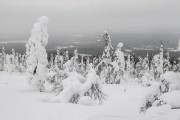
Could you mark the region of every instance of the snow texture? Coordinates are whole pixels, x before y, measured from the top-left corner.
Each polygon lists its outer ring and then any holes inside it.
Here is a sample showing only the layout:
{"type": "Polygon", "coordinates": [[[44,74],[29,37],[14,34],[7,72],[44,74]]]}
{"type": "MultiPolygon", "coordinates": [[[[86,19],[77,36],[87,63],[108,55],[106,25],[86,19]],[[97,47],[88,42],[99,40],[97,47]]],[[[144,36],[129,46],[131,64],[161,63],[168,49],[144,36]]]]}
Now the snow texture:
{"type": "Polygon", "coordinates": [[[61,103],[51,103],[43,102],[42,99],[47,99],[53,97],[52,93],[46,90],[42,93],[38,92],[33,92],[28,89],[27,88],[26,78],[24,74],[0,72],[0,120],[122,120],[180,120],[180,113],[179,109],[172,109],[166,105],[161,107],[155,107],[149,108],[145,114],[140,114],[139,111],[140,101],[143,94],[142,94],[147,88],[139,85],[131,85],[125,84],[115,85],[109,84],[111,85],[103,85],[103,91],[108,95],[108,99],[101,105],[87,106],[87,104],[91,104],[90,98],[86,97],[82,97],[80,101],[81,104],[61,103]]]}

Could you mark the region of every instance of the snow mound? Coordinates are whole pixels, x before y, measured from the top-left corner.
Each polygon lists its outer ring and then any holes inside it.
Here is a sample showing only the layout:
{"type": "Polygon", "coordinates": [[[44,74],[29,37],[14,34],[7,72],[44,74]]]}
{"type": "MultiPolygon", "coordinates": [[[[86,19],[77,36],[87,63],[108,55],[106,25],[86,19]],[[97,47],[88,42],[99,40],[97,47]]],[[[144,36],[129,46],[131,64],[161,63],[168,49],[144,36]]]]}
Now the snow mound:
{"type": "Polygon", "coordinates": [[[84,96],[80,98],[78,102],[78,104],[80,104],[88,106],[92,106],[96,105],[96,102],[90,97],[88,96],[84,96]]]}
{"type": "Polygon", "coordinates": [[[180,108],[180,91],[179,90],[175,90],[167,93],[164,93],[164,94],[160,96],[160,100],[164,102],[165,103],[166,103],[172,107],[170,108],[180,108]]]}
{"type": "Polygon", "coordinates": [[[152,107],[147,110],[145,116],[145,120],[167,120],[166,116],[167,118],[166,114],[167,115],[171,110],[170,106],[166,105],[162,105],[164,106],[154,107],[152,107]]]}

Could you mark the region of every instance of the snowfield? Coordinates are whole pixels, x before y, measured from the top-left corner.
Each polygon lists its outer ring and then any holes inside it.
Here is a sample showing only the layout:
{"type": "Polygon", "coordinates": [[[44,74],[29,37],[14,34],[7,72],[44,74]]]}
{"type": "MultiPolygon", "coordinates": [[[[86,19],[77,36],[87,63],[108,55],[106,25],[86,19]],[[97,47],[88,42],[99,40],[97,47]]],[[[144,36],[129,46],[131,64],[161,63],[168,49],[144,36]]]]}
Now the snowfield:
{"type": "Polygon", "coordinates": [[[143,96],[143,92],[148,88],[135,84],[130,84],[110,85],[112,84],[107,85],[103,85],[103,92],[108,95],[107,100],[102,105],[96,106],[87,106],[78,104],[64,103],[50,103],[45,101],[48,99],[53,98],[54,94],[47,90],[44,92],[33,92],[28,89],[27,82],[26,78],[24,74],[0,72],[0,120],[180,120],[180,109],[172,109],[168,104],[158,107],[152,107],[148,109],[146,113],[140,113],[139,110],[141,100],[143,96]]]}

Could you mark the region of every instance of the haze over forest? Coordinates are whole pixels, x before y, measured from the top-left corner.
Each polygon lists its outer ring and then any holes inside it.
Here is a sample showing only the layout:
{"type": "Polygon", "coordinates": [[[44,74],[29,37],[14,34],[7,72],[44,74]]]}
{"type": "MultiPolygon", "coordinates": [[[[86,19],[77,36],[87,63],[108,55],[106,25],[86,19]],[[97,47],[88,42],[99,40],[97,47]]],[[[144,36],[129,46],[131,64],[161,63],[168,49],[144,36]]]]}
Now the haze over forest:
{"type": "Polygon", "coordinates": [[[98,53],[102,52],[103,45],[103,41],[101,41],[102,34],[105,29],[108,29],[110,35],[112,40],[113,47],[116,47],[117,43],[122,42],[125,44],[124,48],[132,49],[133,48],[138,48],[153,49],[159,47],[160,40],[164,40],[163,41],[165,48],[172,48],[176,49],[180,34],[180,18],[179,13],[180,9],[178,0],[151,0],[147,1],[141,0],[86,0],[87,1],[81,0],[55,0],[51,1],[45,0],[0,0],[0,13],[1,17],[0,24],[0,46],[5,46],[8,52],[14,47],[17,51],[24,52],[25,50],[25,44],[28,40],[30,36],[33,25],[36,21],[39,16],[46,15],[50,20],[48,26],[49,42],[46,50],[55,50],[58,45],[65,48],[78,48],[80,52],[91,53],[98,53]],[[97,51],[93,51],[95,47],[97,51]]]}

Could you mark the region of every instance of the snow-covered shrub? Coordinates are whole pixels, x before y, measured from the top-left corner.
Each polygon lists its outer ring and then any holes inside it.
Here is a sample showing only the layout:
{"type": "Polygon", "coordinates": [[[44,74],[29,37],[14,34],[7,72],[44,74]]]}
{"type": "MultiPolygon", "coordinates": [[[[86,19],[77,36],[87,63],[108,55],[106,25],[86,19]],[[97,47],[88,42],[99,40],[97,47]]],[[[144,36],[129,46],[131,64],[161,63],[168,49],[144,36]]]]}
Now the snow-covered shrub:
{"type": "Polygon", "coordinates": [[[48,17],[45,16],[41,16],[43,17],[38,18],[38,22],[34,24],[33,28],[31,32],[31,36],[27,44],[26,45],[26,54],[27,60],[26,58],[27,67],[26,74],[27,72],[28,83],[31,89],[41,91],[45,90],[44,89],[44,85],[43,87],[44,82],[46,79],[46,67],[48,63],[47,56],[47,54],[45,48],[48,42],[47,25],[48,21],[48,17]]]}
{"type": "Polygon", "coordinates": [[[166,86],[166,89],[169,89],[165,91],[179,90],[180,90],[180,73],[177,72],[167,71],[162,75],[161,76],[161,82],[164,83],[162,84],[166,86]]]}
{"type": "Polygon", "coordinates": [[[162,102],[171,106],[171,108],[180,108],[180,90],[176,90],[169,92],[165,93],[160,96],[160,101],[162,101],[162,102]]]}
{"type": "Polygon", "coordinates": [[[61,84],[63,89],[62,90],[58,95],[50,100],[50,102],[66,102],[77,103],[89,105],[93,105],[95,103],[99,102],[100,105],[105,98],[105,94],[102,91],[102,87],[99,78],[96,74],[95,70],[90,66],[90,71],[89,69],[88,73],[86,77],[84,77],[76,72],[77,71],[67,72],[66,73],[68,77],[64,79],[63,79],[61,84]],[[92,98],[90,100],[88,97],[89,102],[87,103],[83,102],[85,101],[83,100],[88,98],[83,96],[88,96],[92,98]]]}
{"type": "Polygon", "coordinates": [[[71,102],[75,102],[79,97],[78,96],[80,92],[80,90],[82,85],[78,79],[72,76],[71,76],[67,78],[62,81],[62,83],[63,89],[61,93],[60,91],[60,94],[50,100],[50,102],[63,102],[67,103],[71,101],[71,102]],[[71,98],[72,100],[74,96],[75,98],[77,94],[77,98],[72,101],[71,98]]]}
{"type": "Polygon", "coordinates": [[[105,98],[106,96],[102,91],[102,87],[101,82],[99,78],[99,76],[97,76],[95,70],[91,68],[88,73],[86,77],[86,81],[82,87],[81,90],[81,96],[89,96],[93,99],[99,101],[99,105],[100,104],[107,98],[105,98]]]}
{"type": "Polygon", "coordinates": [[[145,111],[150,107],[152,106],[154,101],[158,100],[160,95],[161,95],[161,86],[160,88],[161,84],[157,82],[156,82],[149,87],[147,89],[144,93],[143,96],[141,103],[140,112],[144,112],[145,111]]]}
{"type": "Polygon", "coordinates": [[[56,69],[51,69],[49,72],[47,76],[48,80],[48,81],[53,87],[52,88],[52,92],[55,92],[57,96],[63,89],[62,81],[68,77],[66,73],[62,70],[57,69],[55,68],[56,69]]]}

